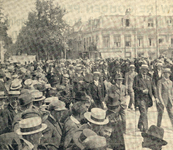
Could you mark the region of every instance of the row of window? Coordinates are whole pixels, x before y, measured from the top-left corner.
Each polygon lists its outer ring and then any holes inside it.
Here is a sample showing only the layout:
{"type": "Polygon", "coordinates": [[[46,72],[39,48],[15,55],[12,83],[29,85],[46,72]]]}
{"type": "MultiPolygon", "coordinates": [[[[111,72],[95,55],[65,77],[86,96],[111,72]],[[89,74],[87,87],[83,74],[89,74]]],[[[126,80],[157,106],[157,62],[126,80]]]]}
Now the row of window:
{"type": "MultiPolygon", "coordinates": [[[[148,27],[154,27],[154,20],[152,19],[148,19],[148,27]]],[[[130,19],[125,19],[125,26],[128,27],[130,26],[130,19]]],[[[172,25],[172,20],[171,19],[166,21],[167,25],[172,25]]],[[[124,26],[124,19],[122,17],[122,26],[124,26]]]]}
{"type": "MultiPolygon", "coordinates": [[[[83,39],[84,41],[84,47],[85,51],[91,44],[93,44],[97,45],[98,41],[98,35],[89,37],[83,39]]],[[[114,35],[114,47],[121,47],[122,45],[121,40],[122,42],[121,35],[114,35]]],[[[106,48],[110,48],[110,36],[108,35],[104,36],[103,37],[103,47],[106,48]]],[[[126,47],[131,47],[132,39],[131,35],[128,35],[124,37],[124,43],[126,47]]],[[[137,37],[137,46],[139,47],[143,47],[144,45],[144,41],[142,35],[141,37],[137,37]]],[[[153,38],[148,38],[148,46],[152,46],[151,47],[155,46],[155,39],[153,38]]],[[[164,38],[160,38],[158,42],[160,43],[158,44],[162,44],[164,42],[164,38]]],[[[173,38],[171,38],[171,44],[173,47],[173,38]]],[[[83,43],[81,42],[81,40],[79,44],[83,43]]]]}
{"type": "MultiPolygon", "coordinates": [[[[106,48],[110,48],[110,36],[103,36],[103,47],[106,48]]],[[[115,35],[114,38],[114,47],[121,47],[121,36],[119,35],[115,35]]],[[[131,47],[131,42],[132,42],[130,34],[129,36],[125,36],[124,41],[126,47],[131,47]]],[[[137,46],[139,47],[143,47],[144,45],[143,37],[137,37],[137,46]]],[[[155,39],[153,38],[148,38],[148,46],[155,46],[155,39]]],[[[160,44],[164,42],[164,39],[160,38],[162,39],[159,39],[159,44],[160,44]]],[[[171,40],[171,45],[173,45],[173,37],[171,40]]]]}
{"type": "Polygon", "coordinates": [[[96,44],[97,46],[98,40],[98,35],[94,36],[92,36],[90,37],[84,38],[84,47],[85,51],[87,47],[88,48],[91,44],[96,44]]]}

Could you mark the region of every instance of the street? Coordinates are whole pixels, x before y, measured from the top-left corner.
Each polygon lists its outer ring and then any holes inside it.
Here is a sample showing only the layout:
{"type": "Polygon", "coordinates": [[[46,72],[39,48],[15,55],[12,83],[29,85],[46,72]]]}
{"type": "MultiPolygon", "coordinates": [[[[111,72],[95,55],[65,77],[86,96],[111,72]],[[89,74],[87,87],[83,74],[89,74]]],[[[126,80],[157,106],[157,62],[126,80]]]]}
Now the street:
{"type": "MultiPolygon", "coordinates": [[[[137,127],[139,116],[140,115],[139,111],[126,110],[127,118],[126,117],[127,123],[127,129],[125,137],[126,149],[127,150],[150,150],[146,148],[142,148],[142,143],[143,139],[141,135],[141,133],[137,127]]],[[[162,127],[164,130],[164,135],[163,139],[169,143],[167,145],[162,147],[162,150],[172,150],[173,148],[173,131],[170,120],[166,111],[164,111],[162,122],[162,127]]],[[[152,125],[157,125],[157,112],[156,107],[154,102],[154,104],[150,109],[149,107],[148,114],[148,119],[149,127],[152,125]]]]}

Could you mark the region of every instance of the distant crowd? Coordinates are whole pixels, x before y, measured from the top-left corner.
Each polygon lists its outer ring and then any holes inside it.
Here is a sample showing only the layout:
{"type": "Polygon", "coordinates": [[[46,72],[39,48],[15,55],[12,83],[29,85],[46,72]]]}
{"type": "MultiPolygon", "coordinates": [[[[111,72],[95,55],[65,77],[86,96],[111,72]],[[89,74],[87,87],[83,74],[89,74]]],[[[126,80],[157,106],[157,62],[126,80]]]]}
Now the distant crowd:
{"type": "Polygon", "coordinates": [[[39,61],[23,64],[6,62],[0,65],[0,149],[5,150],[40,150],[44,149],[53,150],[113,150],[126,150],[124,134],[126,134],[126,111],[139,111],[140,115],[139,120],[137,125],[141,135],[144,139],[140,146],[156,150],[161,150],[167,143],[163,138],[162,117],[165,109],[167,110],[170,120],[173,126],[173,111],[172,107],[173,89],[173,61],[161,55],[159,58],[152,61],[143,57],[131,59],[112,58],[104,59],[99,58],[95,60],[85,59],[67,60],[63,59],[59,60],[39,61]],[[148,118],[147,116],[148,108],[153,106],[153,103],[156,103],[158,113],[157,124],[148,128],[148,118]]]}

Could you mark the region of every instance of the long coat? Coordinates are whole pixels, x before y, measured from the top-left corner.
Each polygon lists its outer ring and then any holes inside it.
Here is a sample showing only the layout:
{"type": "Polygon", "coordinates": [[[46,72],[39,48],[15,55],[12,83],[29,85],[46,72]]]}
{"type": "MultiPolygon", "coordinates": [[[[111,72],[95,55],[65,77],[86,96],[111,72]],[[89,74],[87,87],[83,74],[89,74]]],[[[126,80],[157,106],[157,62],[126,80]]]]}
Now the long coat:
{"type": "Polygon", "coordinates": [[[96,107],[102,107],[102,101],[103,101],[106,94],[106,90],[105,86],[103,82],[99,82],[99,84],[100,85],[96,86],[93,81],[89,86],[89,96],[92,97],[93,101],[94,100],[96,107]]]}
{"type": "Polygon", "coordinates": [[[133,87],[135,94],[135,98],[137,101],[144,100],[147,102],[147,106],[150,107],[153,105],[152,99],[152,95],[153,91],[152,84],[155,84],[152,81],[151,77],[147,76],[146,79],[143,79],[141,74],[137,75],[134,79],[134,82],[133,87]],[[147,89],[148,89],[148,94],[143,93],[143,90],[147,89]]]}
{"type": "Polygon", "coordinates": [[[79,124],[75,122],[71,119],[71,116],[69,117],[65,120],[63,131],[62,134],[62,140],[61,140],[63,148],[66,149],[67,149],[67,148],[72,146],[72,141],[73,135],[76,131],[77,130],[81,127],[81,126],[80,122],[79,124]]]}
{"type": "Polygon", "coordinates": [[[169,100],[172,105],[173,103],[172,101],[173,97],[173,82],[170,80],[169,79],[167,80],[164,78],[162,78],[162,79],[158,81],[157,90],[158,88],[158,97],[161,102],[164,102],[164,105],[167,106],[168,102],[169,100]]]}

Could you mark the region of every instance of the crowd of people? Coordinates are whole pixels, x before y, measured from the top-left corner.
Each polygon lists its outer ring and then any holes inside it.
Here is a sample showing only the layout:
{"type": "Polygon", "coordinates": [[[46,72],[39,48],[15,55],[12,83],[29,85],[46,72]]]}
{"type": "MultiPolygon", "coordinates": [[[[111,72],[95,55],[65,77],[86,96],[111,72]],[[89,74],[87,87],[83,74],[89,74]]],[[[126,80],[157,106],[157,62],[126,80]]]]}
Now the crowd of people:
{"type": "Polygon", "coordinates": [[[141,135],[144,139],[142,146],[147,147],[153,150],[159,150],[168,143],[163,139],[164,130],[161,126],[164,109],[168,112],[170,120],[173,126],[173,111],[172,107],[173,89],[173,62],[169,59],[162,56],[152,61],[146,58],[127,59],[111,58],[105,60],[100,58],[95,60],[83,59],[70,60],[38,61],[23,64],[7,62],[1,65],[0,76],[0,149],[5,150],[35,150],[39,149],[60,150],[119,150],[126,150],[124,136],[126,133],[126,110],[140,112],[140,117],[138,123],[138,128],[141,132],[141,135]],[[153,106],[154,101],[158,109],[157,125],[148,126],[147,112],[149,107],[153,106]]]}

